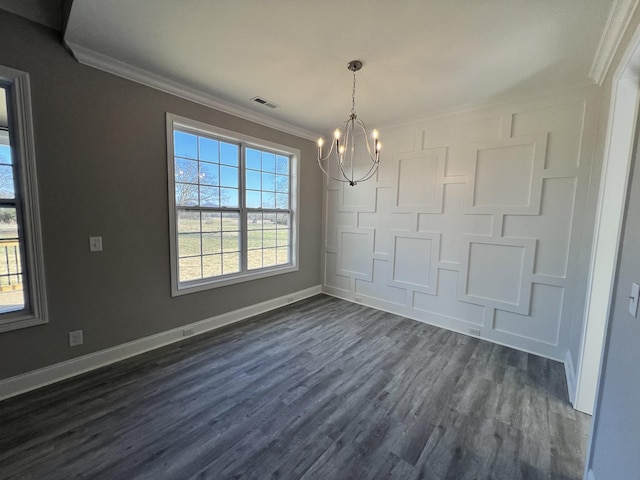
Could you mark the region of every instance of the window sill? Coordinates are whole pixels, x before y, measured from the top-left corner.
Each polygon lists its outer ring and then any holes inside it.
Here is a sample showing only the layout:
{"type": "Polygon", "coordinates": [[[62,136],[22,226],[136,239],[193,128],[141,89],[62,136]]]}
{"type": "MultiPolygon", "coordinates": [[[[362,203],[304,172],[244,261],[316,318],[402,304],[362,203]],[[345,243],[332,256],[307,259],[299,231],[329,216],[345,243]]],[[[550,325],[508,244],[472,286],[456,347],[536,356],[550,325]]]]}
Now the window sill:
{"type": "Polygon", "coordinates": [[[281,267],[276,267],[269,269],[261,270],[258,272],[245,272],[218,279],[207,279],[180,284],[172,287],[172,297],[184,295],[236,284],[242,283],[283,274],[294,272],[299,270],[298,266],[291,265],[281,267]]]}

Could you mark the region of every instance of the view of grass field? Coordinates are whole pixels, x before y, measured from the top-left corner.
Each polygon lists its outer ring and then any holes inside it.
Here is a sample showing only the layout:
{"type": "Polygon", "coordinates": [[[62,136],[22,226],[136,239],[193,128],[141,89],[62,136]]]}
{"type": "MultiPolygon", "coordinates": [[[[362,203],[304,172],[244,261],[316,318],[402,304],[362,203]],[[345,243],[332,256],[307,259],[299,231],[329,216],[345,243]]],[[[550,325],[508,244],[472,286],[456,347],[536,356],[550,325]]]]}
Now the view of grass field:
{"type": "MultiPolygon", "coordinates": [[[[17,224],[15,218],[7,218],[5,214],[5,221],[0,221],[0,312],[4,312],[18,310],[24,308],[24,298],[21,260],[17,224]]],[[[0,209],[0,220],[2,217],[3,211],[8,209],[0,209]]]]}
{"type": "MultiPolygon", "coordinates": [[[[181,282],[240,272],[240,218],[238,213],[178,210],[178,240],[179,278],[181,282]]],[[[247,265],[250,270],[289,263],[290,230],[288,213],[249,213],[247,225],[247,265]]]]}

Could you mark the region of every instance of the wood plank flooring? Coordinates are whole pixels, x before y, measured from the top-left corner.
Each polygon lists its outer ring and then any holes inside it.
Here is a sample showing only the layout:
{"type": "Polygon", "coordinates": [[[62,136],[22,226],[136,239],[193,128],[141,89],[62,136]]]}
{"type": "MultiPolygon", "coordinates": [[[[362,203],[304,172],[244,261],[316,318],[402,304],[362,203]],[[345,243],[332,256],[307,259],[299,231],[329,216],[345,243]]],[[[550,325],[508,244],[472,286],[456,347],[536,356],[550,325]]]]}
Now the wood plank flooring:
{"type": "Polygon", "coordinates": [[[559,363],[326,296],[318,296],[235,325],[205,334],[0,403],[0,479],[13,479],[403,479],[456,480],[477,479],[581,479],[589,417],[573,410],[567,401],[564,369],[559,363]]]}

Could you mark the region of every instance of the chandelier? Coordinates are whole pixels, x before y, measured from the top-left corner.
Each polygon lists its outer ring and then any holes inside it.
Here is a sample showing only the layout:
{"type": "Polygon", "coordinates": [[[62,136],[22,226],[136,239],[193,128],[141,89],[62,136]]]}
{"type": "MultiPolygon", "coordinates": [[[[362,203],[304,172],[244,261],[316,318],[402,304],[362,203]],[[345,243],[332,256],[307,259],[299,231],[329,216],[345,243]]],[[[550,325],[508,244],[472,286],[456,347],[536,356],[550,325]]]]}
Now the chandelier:
{"type": "Polygon", "coordinates": [[[354,186],[373,177],[378,170],[381,145],[378,139],[378,132],[374,129],[372,133],[372,146],[370,143],[364,122],[358,119],[355,108],[356,74],[363,66],[362,61],[354,60],[348,63],[347,67],[353,74],[352,106],[349,117],[337,127],[334,133],[334,137],[326,156],[322,157],[323,153],[324,138],[319,138],[318,143],[318,163],[321,169],[328,178],[354,186]],[[363,165],[356,165],[356,136],[363,138],[363,142],[366,147],[366,160],[363,165]],[[334,160],[336,175],[331,173],[332,168],[329,163],[334,160]]]}

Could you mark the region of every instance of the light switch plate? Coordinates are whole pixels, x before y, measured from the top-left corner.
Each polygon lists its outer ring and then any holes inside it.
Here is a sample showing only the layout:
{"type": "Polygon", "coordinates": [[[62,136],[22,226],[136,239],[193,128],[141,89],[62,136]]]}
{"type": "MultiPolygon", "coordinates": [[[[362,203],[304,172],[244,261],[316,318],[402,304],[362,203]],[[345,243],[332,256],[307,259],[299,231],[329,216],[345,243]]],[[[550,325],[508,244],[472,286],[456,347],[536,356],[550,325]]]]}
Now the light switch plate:
{"type": "Polygon", "coordinates": [[[102,237],[98,236],[99,237],[89,237],[89,243],[90,251],[93,252],[99,252],[103,250],[102,243],[102,237]]]}
{"type": "Polygon", "coordinates": [[[631,294],[629,298],[629,313],[635,317],[637,317],[638,307],[640,296],[640,285],[634,281],[632,284],[631,294]]]}

